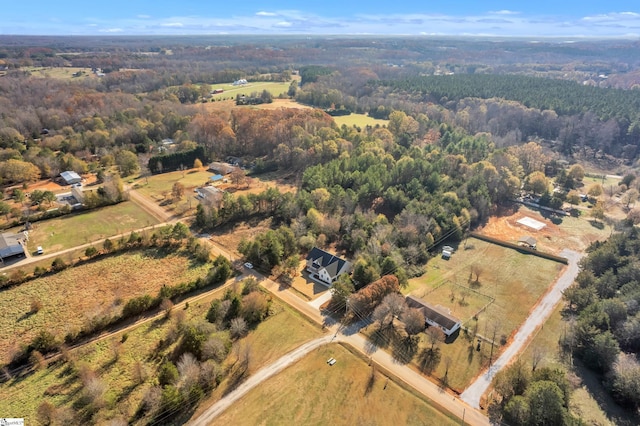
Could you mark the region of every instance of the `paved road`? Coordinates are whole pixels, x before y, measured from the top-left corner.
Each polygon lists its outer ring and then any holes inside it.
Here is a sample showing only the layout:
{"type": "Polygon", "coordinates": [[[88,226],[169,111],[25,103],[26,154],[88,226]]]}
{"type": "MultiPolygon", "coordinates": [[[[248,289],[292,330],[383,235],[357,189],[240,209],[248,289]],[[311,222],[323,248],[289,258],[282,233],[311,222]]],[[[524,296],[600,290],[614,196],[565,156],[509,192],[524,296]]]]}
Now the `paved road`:
{"type": "Polygon", "coordinates": [[[566,257],[569,261],[568,267],[558,279],[551,289],[536,306],[515,335],[511,343],[487,371],[476,379],[461,395],[461,399],[474,408],[480,408],[480,399],[490,385],[495,374],[510,363],[513,358],[520,352],[538,327],[542,325],[549,317],[557,305],[561,301],[563,292],[573,283],[579,271],[578,263],[583,255],[566,249],[561,252],[561,256],[566,257]]]}

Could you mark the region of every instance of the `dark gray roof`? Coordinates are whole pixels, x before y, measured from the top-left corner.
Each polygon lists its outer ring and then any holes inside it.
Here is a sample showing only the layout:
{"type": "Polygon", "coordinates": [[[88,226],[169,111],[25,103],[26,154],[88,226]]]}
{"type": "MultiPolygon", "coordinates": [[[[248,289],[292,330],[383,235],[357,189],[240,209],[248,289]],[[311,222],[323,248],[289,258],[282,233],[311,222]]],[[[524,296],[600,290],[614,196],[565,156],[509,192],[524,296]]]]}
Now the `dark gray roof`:
{"type": "Polygon", "coordinates": [[[419,298],[410,295],[406,297],[407,305],[412,308],[415,308],[420,310],[426,318],[450,330],[461,321],[449,314],[441,311],[419,298]]]}
{"type": "Polygon", "coordinates": [[[334,255],[316,247],[314,247],[307,256],[306,260],[311,261],[318,267],[324,267],[331,276],[334,276],[342,269],[346,262],[346,261],[334,255]]]}
{"type": "Polygon", "coordinates": [[[0,258],[5,258],[25,253],[24,252],[24,248],[21,243],[24,237],[23,235],[19,234],[2,233],[0,236],[0,258]]]}

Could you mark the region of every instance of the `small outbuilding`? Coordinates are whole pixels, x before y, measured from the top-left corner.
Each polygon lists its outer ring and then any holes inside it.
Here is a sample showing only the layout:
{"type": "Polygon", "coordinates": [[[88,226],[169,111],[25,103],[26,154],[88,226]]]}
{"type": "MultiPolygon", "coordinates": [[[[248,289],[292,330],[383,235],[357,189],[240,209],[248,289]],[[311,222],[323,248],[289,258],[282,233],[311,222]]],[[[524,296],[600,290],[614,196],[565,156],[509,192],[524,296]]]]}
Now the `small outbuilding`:
{"type": "Polygon", "coordinates": [[[517,242],[521,245],[535,250],[537,245],[537,243],[536,239],[530,236],[522,236],[517,242]]]}
{"type": "Polygon", "coordinates": [[[220,208],[223,199],[224,191],[214,186],[206,186],[204,187],[198,188],[194,191],[197,193],[197,198],[199,198],[203,204],[210,206],[214,208],[220,208]]]}
{"type": "Polygon", "coordinates": [[[209,178],[211,182],[215,184],[220,183],[223,181],[224,177],[220,174],[215,174],[217,175],[214,175],[209,178]]]}
{"type": "Polygon", "coordinates": [[[235,170],[236,169],[232,165],[220,162],[213,162],[209,164],[208,169],[211,172],[216,174],[225,175],[229,174],[235,170]]]}
{"type": "Polygon", "coordinates": [[[0,259],[4,261],[6,259],[14,257],[21,257],[25,255],[24,242],[25,238],[26,238],[24,234],[2,233],[0,236],[0,259]]]}
{"type": "Polygon", "coordinates": [[[65,171],[60,174],[60,175],[63,181],[66,185],[70,185],[80,183],[82,180],[81,176],[77,173],[73,171],[65,171]]]}
{"type": "Polygon", "coordinates": [[[407,306],[417,309],[424,315],[426,324],[432,326],[439,328],[443,331],[446,336],[450,336],[458,330],[461,326],[461,321],[457,318],[446,312],[442,309],[439,309],[429,304],[425,301],[416,297],[410,295],[406,297],[407,306]]]}

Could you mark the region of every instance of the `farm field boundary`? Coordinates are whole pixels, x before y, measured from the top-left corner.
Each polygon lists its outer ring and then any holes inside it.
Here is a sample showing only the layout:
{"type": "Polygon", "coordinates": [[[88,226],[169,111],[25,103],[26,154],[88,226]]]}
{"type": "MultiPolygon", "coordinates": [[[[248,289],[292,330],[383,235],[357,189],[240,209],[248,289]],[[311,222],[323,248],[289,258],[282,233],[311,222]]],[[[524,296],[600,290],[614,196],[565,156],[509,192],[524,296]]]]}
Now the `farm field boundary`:
{"type": "Polygon", "coordinates": [[[475,238],[506,247],[511,248],[524,253],[530,254],[567,265],[568,263],[568,259],[548,253],[536,250],[521,246],[481,234],[472,231],[469,235],[475,238]]]}

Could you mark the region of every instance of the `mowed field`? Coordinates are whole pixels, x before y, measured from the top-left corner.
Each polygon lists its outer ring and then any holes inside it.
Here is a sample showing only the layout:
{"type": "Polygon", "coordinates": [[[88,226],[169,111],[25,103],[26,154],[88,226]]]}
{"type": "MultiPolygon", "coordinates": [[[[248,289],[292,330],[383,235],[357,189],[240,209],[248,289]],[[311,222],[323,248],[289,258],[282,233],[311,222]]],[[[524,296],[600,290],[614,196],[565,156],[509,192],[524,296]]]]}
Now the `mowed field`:
{"type": "MultiPolygon", "coordinates": [[[[37,246],[42,246],[47,253],[66,249],[122,233],[127,233],[137,229],[157,224],[158,220],[129,200],[118,204],[84,212],[80,212],[60,217],[33,223],[33,228],[29,232],[28,251],[34,252],[37,246]]],[[[18,233],[19,229],[14,229],[10,231],[18,233]]]]}
{"type": "Polygon", "coordinates": [[[273,97],[277,97],[288,92],[291,82],[275,82],[270,81],[266,82],[250,82],[244,85],[235,86],[230,83],[216,84],[211,85],[211,90],[221,89],[225,92],[217,94],[212,94],[212,99],[217,100],[231,98],[235,99],[237,94],[249,96],[252,92],[262,93],[264,89],[271,93],[273,97]]]}
{"type": "Polygon", "coordinates": [[[337,343],[319,348],[286,370],[255,388],[216,419],[214,424],[253,425],[281,425],[285,424],[316,425],[452,425],[460,423],[443,414],[422,399],[407,391],[368,366],[366,362],[337,343]],[[337,361],[335,365],[329,367],[325,360],[333,356],[337,361]]]}
{"type": "Polygon", "coordinates": [[[363,128],[367,126],[375,127],[376,125],[381,126],[387,126],[389,121],[390,120],[376,119],[364,114],[356,114],[352,113],[352,114],[345,116],[339,116],[333,117],[336,124],[340,127],[343,125],[350,127],[356,127],[363,128]]]}
{"type": "MultiPolygon", "coordinates": [[[[449,261],[436,257],[428,262],[426,275],[410,280],[405,292],[421,298],[434,305],[440,305],[463,321],[463,326],[468,328],[469,332],[461,331],[456,340],[441,345],[441,361],[449,357],[452,361],[447,378],[449,386],[456,391],[462,391],[487,364],[491,355],[491,344],[486,341],[482,343],[479,352],[476,347],[477,343],[473,337],[476,333],[489,339],[496,335],[496,344],[493,349],[493,360],[500,351],[500,340],[507,340],[527,317],[534,305],[556,279],[565,265],[473,238],[468,238],[466,245],[462,242],[449,261]],[[489,305],[482,313],[476,314],[484,305],[489,305]],[[480,273],[479,282],[475,283],[476,273],[480,273]],[[470,280],[472,269],[475,273],[470,280]]],[[[446,362],[440,362],[433,371],[433,376],[442,380],[446,371],[446,362]]],[[[421,348],[429,346],[428,338],[422,336],[421,348]]]]}
{"type": "Polygon", "coordinates": [[[89,78],[99,78],[91,72],[91,68],[69,67],[29,67],[24,69],[25,70],[31,73],[32,76],[42,78],[71,79],[75,79],[79,80],[89,78]],[[84,72],[77,77],[72,76],[77,72],[84,72]]]}
{"type": "MultiPolygon", "coordinates": [[[[0,346],[6,349],[16,345],[27,344],[42,330],[46,330],[57,336],[60,342],[69,333],[77,332],[92,319],[107,315],[119,314],[128,299],[147,294],[155,296],[163,285],[173,285],[184,282],[189,282],[207,274],[208,264],[196,263],[182,254],[162,252],[158,249],[148,249],[110,256],[103,259],[68,269],[53,275],[31,280],[22,284],[0,292],[0,304],[3,308],[3,314],[0,318],[0,346]],[[40,302],[41,307],[37,313],[31,313],[31,304],[33,300],[40,302]]],[[[2,363],[7,362],[10,355],[8,349],[2,352],[2,363]]]]}
{"type": "MultiPolygon", "coordinates": [[[[127,339],[122,344],[122,332],[111,337],[70,351],[72,362],[60,361],[44,369],[39,369],[24,377],[14,379],[0,385],[0,413],[13,413],[25,418],[25,424],[37,424],[36,417],[37,407],[45,400],[57,406],[69,409],[82,398],[82,383],[77,371],[80,365],[87,365],[98,372],[99,377],[105,384],[105,399],[107,403],[98,416],[92,420],[100,424],[108,423],[109,419],[117,418],[132,419],[148,389],[157,383],[156,372],[163,359],[155,349],[159,341],[167,338],[176,326],[176,314],[170,319],[159,318],[126,331],[127,339]],[[134,372],[140,364],[146,377],[140,384],[135,380],[134,372]],[[113,358],[116,347],[119,352],[117,359],[113,358]]],[[[259,369],[305,342],[321,335],[320,329],[312,325],[289,308],[274,301],[271,315],[236,344],[243,346],[250,345],[252,353],[250,371],[259,369]]],[[[223,296],[224,289],[220,289],[190,304],[189,308],[173,308],[184,314],[183,322],[202,321],[212,300],[223,296]]],[[[208,399],[199,404],[205,408],[227,391],[227,382],[223,381],[208,399]]],[[[235,359],[232,353],[227,361],[232,364],[235,359]]],[[[146,418],[133,424],[146,424],[146,418]]],[[[171,352],[173,345],[165,350],[171,352]]]]}

